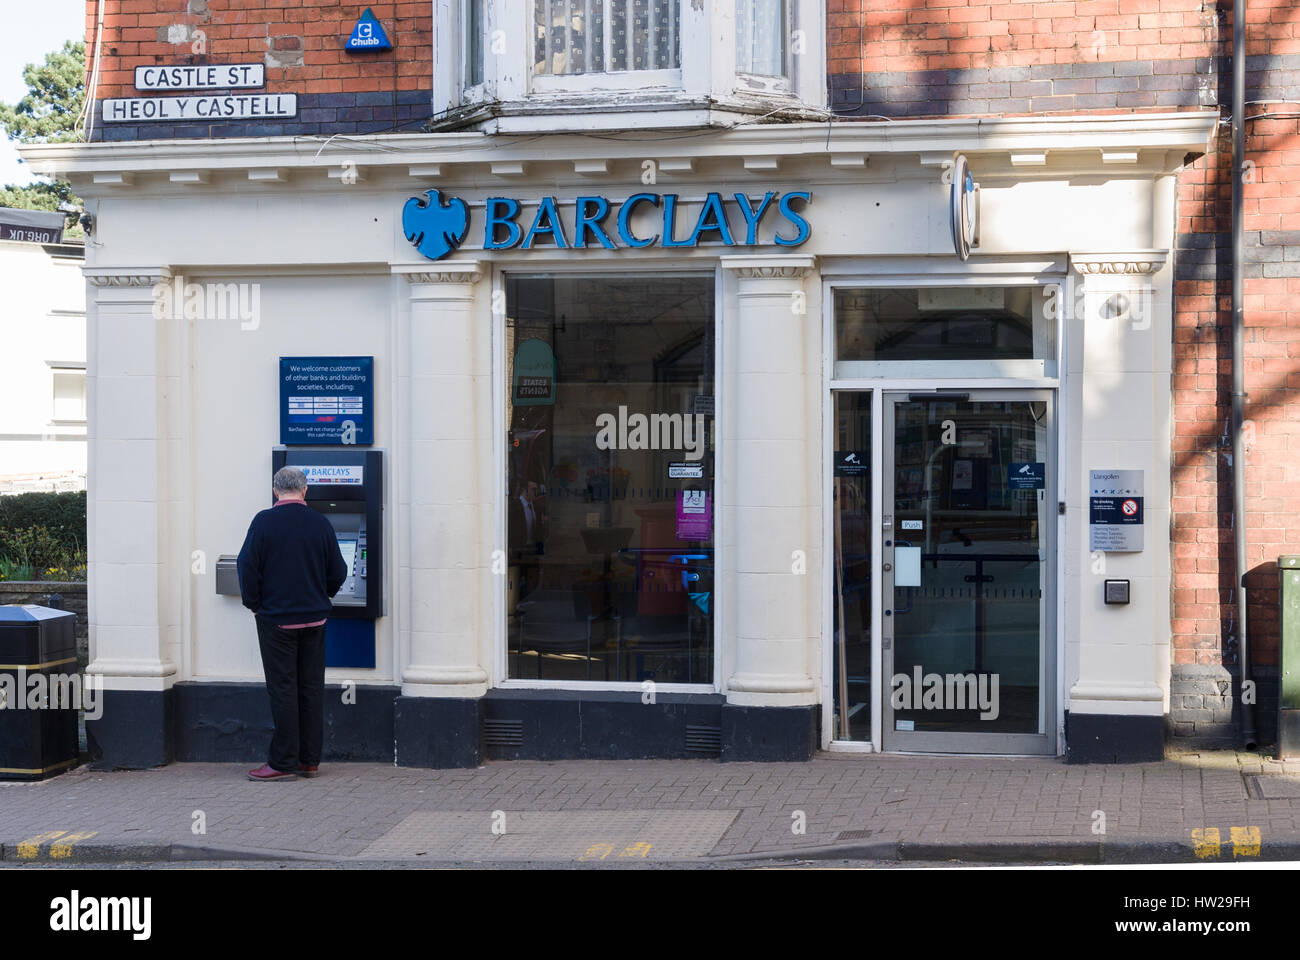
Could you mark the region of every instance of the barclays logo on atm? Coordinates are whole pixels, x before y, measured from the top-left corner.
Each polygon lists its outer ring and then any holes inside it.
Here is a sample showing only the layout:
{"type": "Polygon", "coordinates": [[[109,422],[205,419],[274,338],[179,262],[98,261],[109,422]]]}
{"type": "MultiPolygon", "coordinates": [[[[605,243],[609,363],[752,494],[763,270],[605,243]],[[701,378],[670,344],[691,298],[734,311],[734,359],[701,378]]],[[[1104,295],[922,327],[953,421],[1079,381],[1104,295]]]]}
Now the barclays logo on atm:
{"type": "MultiPolygon", "coordinates": [[[[618,248],[694,248],[707,239],[724,246],[799,246],[809,239],[812,227],[798,208],[812,203],[809,191],[767,192],[759,199],[737,192],[726,198],[718,192],[707,193],[694,216],[680,216],[678,195],[637,193],[616,204],[603,196],[578,196],[573,202],[572,222],[561,216],[556,197],[541,197],[531,218],[520,219],[522,201],[506,197],[488,197],[484,202],[483,250],[532,249],[540,240],[554,249],[618,248]],[[773,227],[760,238],[760,227],[766,218],[773,227]],[[677,239],[691,221],[690,235],[677,239]]],[[[401,213],[404,237],[429,260],[439,260],[460,247],[469,233],[470,217],[467,202],[434,189],[407,200],[401,213]]]]}

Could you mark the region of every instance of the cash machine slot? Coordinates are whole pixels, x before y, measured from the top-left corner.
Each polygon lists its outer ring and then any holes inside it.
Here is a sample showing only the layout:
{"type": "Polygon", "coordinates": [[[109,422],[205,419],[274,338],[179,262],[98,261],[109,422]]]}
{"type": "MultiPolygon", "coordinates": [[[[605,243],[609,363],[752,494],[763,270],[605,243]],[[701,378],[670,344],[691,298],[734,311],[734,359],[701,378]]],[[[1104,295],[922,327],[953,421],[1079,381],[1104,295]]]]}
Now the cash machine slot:
{"type": "Polygon", "coordinates": [[[365,516],[359,514],[336,512],[337,502],[322,502],[316,507],[326,515],[334,528],[336,538],[348,570],[347,578],[332,601],[335,607],[365,607],[367,603],[367,553],[365,516]]]}

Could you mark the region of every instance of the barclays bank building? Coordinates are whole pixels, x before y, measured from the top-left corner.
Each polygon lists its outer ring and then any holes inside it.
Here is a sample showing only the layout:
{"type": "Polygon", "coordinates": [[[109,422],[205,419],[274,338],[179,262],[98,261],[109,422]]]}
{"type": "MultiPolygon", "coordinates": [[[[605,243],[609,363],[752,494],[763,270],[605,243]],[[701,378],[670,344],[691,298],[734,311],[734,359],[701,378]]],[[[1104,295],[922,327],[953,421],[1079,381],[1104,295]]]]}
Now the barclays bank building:
{"type": "Polygon", "coordinates": [[[1170,426],[1177,184],[1185,165],[1208,150],[1219,115],[1206,109],[879,117],[841,102],[826,9],[816,0],[737,0],[734,18],[712,5],[650,0],[633,16],[599,0],[529,4],[466,0],[403,19],[374,4],[383,41],[349,48],[357,11],[319,4],[328,33],[268,21],[269,33],[299,42],[254,49],[238,37],[232,4],[211,0],[203,20],[178,3],[174,19],[205,43],[121,43],[111,22],[90,38],[96,115],[89,142],[23,147],[34,169],[70,180],[92,220],[87,252],[91,672],[104,676],[104,715],[88,727],[95,762],[116,767],[261,758],[271,722],[252,618],[240,603],[231,561],[280,464],[303,467],[312,505],[331,519],[350,570],[328,628],[327,761],[367,760],[428,767],[475,766],[485,759],[682,757],[799,761],[820,750],[1035,755],[1109,761],[1160,757],[1171,689],[1170,426]]]}

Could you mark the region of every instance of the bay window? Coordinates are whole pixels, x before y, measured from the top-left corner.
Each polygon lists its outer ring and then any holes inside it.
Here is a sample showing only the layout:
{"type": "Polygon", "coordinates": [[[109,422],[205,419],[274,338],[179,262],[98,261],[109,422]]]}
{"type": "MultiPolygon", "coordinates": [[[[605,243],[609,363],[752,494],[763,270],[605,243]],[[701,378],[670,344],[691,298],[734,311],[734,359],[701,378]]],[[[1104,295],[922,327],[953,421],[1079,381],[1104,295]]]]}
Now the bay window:
{"type": "Polygon", "coordinates": [[[490,132],[548,133],[597,129],[644,129],[730,125],[757,116],[796,120],[825,119],[824,9],[819,0],[732,0],[733,6],[689,0],[457,0],[435,6],[433,129],[477,128],[490,132]]]}

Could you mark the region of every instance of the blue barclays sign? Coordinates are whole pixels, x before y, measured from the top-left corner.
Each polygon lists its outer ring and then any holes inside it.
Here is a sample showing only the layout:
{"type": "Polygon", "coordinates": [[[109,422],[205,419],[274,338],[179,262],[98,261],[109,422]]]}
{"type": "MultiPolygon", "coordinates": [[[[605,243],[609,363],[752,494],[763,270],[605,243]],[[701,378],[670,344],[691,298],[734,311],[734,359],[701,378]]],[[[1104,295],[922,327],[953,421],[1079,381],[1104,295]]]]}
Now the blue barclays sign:
{"type": "MultiPolygon", "coordinates": [[[[574,200],[570,227],[560,215],[560,203],[553,197],[541,197],[532,216],[521,218],[522,202],[510,197],[490,197],[485,199],[481,246],[483,250],[532,249],[543,245],[554,249],[693,248],[708,240],[727,246],[799,246],[808,240],[812,228],[799,209],[812,202],[810,191],[784,192],[767,191],[760,199],[741,193],[708,193],[694,217],[680,215],[681,199],[675,194],[637,193],[616,204],[603,196],[579,196],[574,200]],[[761,239],[760,226],[767,219],[773,231],[761,239]],[[634,227],[634,217],[641,218],[640,228],[634,227]],[[647,229],[647,218],[656,225],[647,229]]],[[[469,206],[458,197],[443,198],[438,190],[427,190],[422,197],[406,200],[401,218],[405,237],[428,259],[437,260],[460,247],[470,232],[469,206]]]]}

